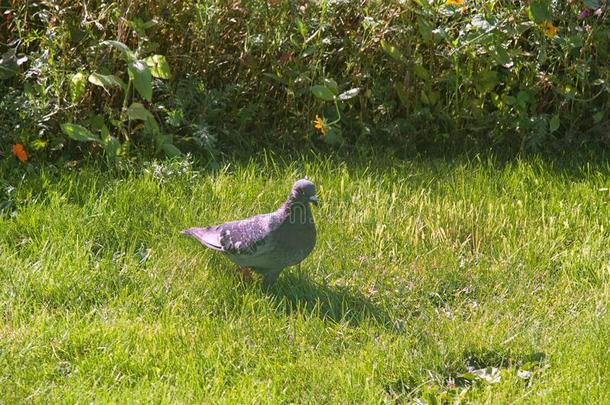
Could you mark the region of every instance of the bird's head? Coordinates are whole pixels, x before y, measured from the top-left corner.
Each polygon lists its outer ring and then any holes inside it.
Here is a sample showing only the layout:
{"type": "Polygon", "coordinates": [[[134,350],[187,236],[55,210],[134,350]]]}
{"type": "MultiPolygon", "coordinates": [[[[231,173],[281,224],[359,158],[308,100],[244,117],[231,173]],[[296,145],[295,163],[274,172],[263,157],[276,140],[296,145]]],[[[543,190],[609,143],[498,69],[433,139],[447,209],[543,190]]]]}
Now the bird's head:
{"type": "Polygon", "coordinates": [[[294,185],[291,193],[297,201],[304,203],[312,203],[317,206],[318,202],[316,190],[315,186],[312,182],[305,178],[297,181],[294,185]]]}

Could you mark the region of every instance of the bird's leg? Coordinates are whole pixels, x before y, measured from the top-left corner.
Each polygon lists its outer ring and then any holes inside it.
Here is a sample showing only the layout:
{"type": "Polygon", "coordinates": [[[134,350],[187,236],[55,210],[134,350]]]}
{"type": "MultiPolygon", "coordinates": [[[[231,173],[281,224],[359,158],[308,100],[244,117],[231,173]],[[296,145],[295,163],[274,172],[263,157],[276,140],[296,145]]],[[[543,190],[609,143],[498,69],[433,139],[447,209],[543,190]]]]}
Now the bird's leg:
{"type": "Polygon", "coordinates": [[[274,270],[270,271],[265,274],[264,273],[262,284],[265,289],[269,289],[271,285],[273,285],[276,281],[282,269],[278,269],[280,270],[274,270]]]}
{"type": "Polygon", "coordinates": [[[243,268],[239,268],[238,270],[241,274],[244,280],[249,282],[250,281],[253,279],[252,272],[251,268],[247,267],[241,267],[243,268]]]}

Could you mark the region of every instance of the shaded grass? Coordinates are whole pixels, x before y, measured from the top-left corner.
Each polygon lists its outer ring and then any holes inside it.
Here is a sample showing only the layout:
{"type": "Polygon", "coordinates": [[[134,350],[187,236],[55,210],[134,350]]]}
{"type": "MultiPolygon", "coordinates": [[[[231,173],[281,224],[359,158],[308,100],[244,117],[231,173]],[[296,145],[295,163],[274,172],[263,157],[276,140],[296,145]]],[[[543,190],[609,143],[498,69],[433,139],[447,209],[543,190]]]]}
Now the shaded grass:
{"type": "Polygon", "coordinates": [[[10,207],[0,218],[0,303],[1,309],[0,376],[6,400],[118,401],[127,398],[142,401],[210,401],[379,402],[461,398],[473,401],[599,402],[607,399],[610,340],[608,306],[610,266],[609,239],[610,165],[604,161],[560,165],[535,159],[500,162],[493,159],[411,161],[304,157],[285,163],[266,155],[254,161],[227,165],[215,171],[197,170],[184,161],[151,166],[123,175],[113,175],[88,167],[80,171],[43,169],[20,178],[8,175],[4,182],[16,188],[9,195],[10,207]],[[239,279],[228,261],[177,233],[190,225],[212,224],[274,209],[284,198],[294,180],[307,174],[317,184],[322,203],[315,213],[320,235],[315,251],[301,266],[285,271],[270,293],[239,279]],[[470,369],[499,368],[500,381],[492,385],[467,373],[470,369]],[[518,371],[532,371],[528,380],[518,376],[518,371]]]}

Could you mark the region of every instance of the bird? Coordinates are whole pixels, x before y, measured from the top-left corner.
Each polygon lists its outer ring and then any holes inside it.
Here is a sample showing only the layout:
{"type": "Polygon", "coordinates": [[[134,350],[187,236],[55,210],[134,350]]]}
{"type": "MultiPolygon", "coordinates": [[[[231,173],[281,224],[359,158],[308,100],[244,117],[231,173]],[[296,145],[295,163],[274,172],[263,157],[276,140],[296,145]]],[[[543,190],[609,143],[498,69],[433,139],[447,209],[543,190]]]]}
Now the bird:
{"type": "Polygon", "coordinates": [[[286,200],[276,211],[218,225],[203,227],[194,227],[181,231],[181,234],[193,237],[203,245],[214,250],[224,253],[228,258],[242,269],[250,269],[262,276],[263,286],[268,287],[275,283],[282,270],[287,267],[298,264],[308,256],[314,248],[316,240],[316,229],[310,204],[319,205],[315,185],[305,177],[295,182],[286,200]]]}

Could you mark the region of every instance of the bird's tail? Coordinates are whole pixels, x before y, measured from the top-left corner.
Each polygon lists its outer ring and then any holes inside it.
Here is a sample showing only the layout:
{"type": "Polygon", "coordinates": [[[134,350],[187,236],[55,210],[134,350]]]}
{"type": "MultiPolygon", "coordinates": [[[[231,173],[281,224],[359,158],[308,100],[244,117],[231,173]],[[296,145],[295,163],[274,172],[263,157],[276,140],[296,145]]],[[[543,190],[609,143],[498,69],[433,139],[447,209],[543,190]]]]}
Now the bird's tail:
{"type": "Polygon", "coordinates": [[[204,245],[212,249],[221,251],[223,250],[222,246],[220,242],[220,236],[218,231],[212,227],[206,227],[202,228],[194,227],[189,229],[183,230],[180,233],[184,235],[192,236],[204,245]]]}

